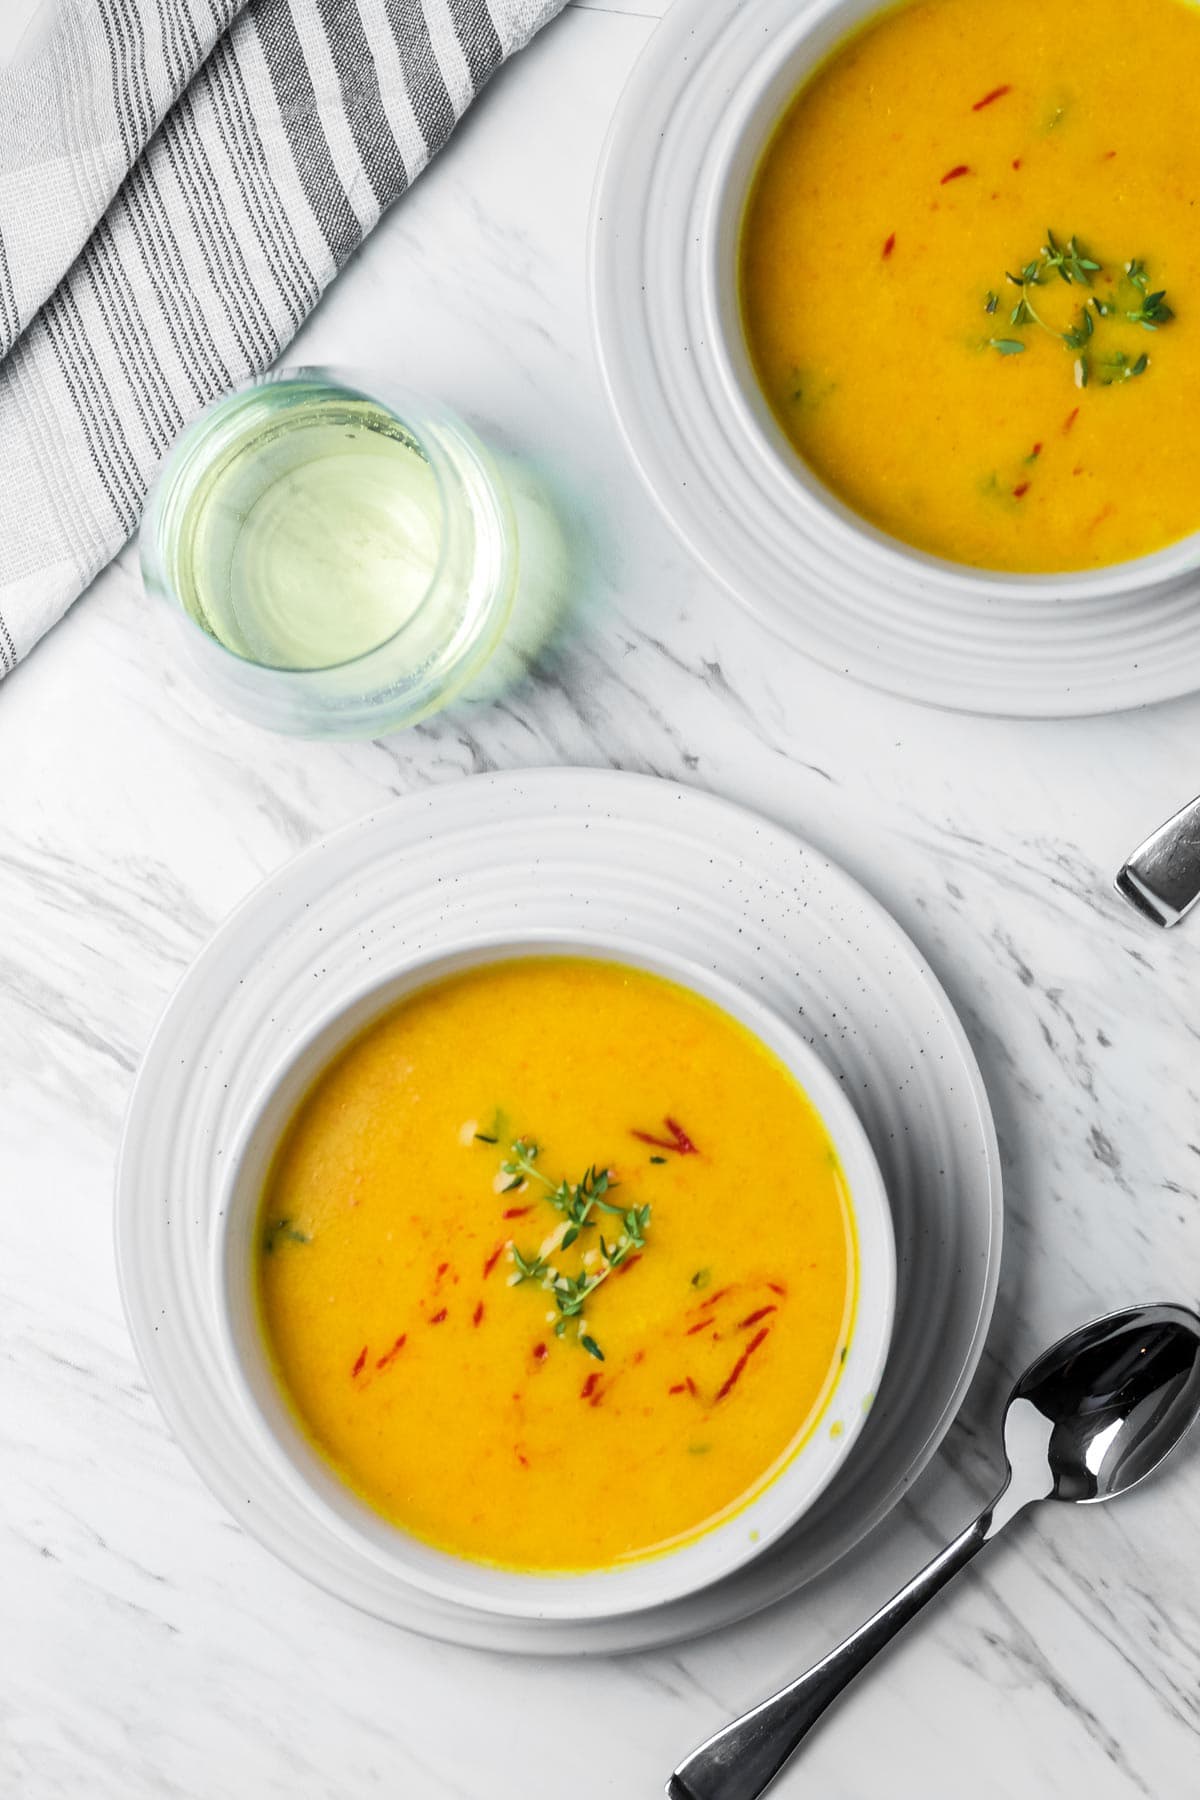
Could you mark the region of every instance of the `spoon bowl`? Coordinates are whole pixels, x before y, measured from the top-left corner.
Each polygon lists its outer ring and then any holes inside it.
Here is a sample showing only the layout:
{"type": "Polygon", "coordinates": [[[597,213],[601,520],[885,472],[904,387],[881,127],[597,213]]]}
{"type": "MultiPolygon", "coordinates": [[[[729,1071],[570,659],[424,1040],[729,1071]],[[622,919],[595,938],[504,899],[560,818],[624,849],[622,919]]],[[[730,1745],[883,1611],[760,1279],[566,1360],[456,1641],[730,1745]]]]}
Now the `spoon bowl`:
{"type": "Polygon", "coordinates": [[[1005,1417],[1005,1444],[1015,1481],[1031,1456],[1041,1453],[1041,1470],[1027,1469],[1030,1484],[1047,1474],[1051,1483],[1044,1497],[1088,1505],[1122,1495],[1154,1471],[1180,1440],[1200,1411],[1200,1317],[1183,1306],[1163,1304],[1130,1309],[1103,1317],[1067,1335],[1032,1363],[1015,1386],[1005,1417]]]}

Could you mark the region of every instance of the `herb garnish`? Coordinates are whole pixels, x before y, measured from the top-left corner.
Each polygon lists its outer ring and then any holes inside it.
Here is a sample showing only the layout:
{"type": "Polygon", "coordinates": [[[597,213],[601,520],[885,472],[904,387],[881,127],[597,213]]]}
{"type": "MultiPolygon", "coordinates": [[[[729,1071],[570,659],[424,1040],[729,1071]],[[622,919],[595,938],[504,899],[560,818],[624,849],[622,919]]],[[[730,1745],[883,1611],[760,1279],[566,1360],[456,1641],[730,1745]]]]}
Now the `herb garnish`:
{"type": "Polygon", "coordinates": [[[273,1254],[277,1242],[280,1238],[299,1244],[306,1245],[311,1242],[310,1237],[294,1226],[291,1219],[285,1217],[274,1222],[265,1230],[263,1243],[265,1254],[273,1254]]]}
{"type": "Polygon", "coordinates": [[[589,1252],[579,1273],[569,1276],[540,1252],[526,1254],[514,1243],[511,1249],[515,1272],[509,1283],[514,1287],[533,1280],[552,1296],[559,1316],[554,1328],[556,1338],[563,1338],[574,1320],[578,1345],[598,1361],[605,1361],[601,1347],[587,1329],[583,1308],[602,1283],[644,1249],[651,1220],[650,1205],[622,1208],[607,1197],[618,1188],[609,1171],[592,1165],[578,1182],[563,1180],[556,1185],[536,1167],[539,1148],[534,1140],[518,1138],[511,1145],[509,1158],[501,1166],[501,1172],[514,1178],[509,1187],[536,1180],[545,1190],[545,1197],[567,1222],[557,1247],[567,1249],[599,1222],[592,1214],[602,1211],[620,1220],[619,1232],[611,1244],[600,1232],[597,1251],[589,1252]]]}
{"type": "MultiPolygon", "coordinates": [[[[1097,320],[1125,321],[1152,332],[1171,322],[1175,315],[1166,301],[1165,290],[1150,291],[1145,263],[1134,258],[1124,265],[1119,285],[1133,292],[1125,297],[1137,303],[1125,304],[1090,293],[1067,328],[1059,330],[1044,319],[1032,297],[1033,290],[1049,283],[1055,274],[1065,285],[1092,288],[1094,276],[1103,273],[1103,265],[1087,252],[1074,234],[1062,245],[1050,230],[1036,258],[1020,266],[1019,273],[1005,272],[1006,281],[1020,290],[1020,297],[1009,314],[1009,324],[1016,329],[1032,324],[1060,342],[1073,355],[1076,386],[1087,387],[1090,376],[1097,320]]],[[[1096,367],[1110,371],[1100,376],[1101,385],[1110,385],[1140,376],[1150,364],[1147,353],[1133,359],[1119,352],[1098,359],[1096,367]]],[[[1020,354],[1028,347],[1022,338],[991,336],[985,344],[1005,356],[1020,354]]],[[[990,289],[984,299],[984,313],[995,314],[999,296],[990,289]]]]}

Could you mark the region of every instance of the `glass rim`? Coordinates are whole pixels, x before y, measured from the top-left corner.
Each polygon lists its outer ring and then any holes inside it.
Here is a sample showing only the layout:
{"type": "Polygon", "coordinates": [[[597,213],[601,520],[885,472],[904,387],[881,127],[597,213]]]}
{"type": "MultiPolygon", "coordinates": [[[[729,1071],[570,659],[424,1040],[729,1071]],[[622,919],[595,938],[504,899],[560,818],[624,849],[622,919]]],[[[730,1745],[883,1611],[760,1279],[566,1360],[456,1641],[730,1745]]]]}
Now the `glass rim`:
{"type": "Polygon", "coordinates": [[[418,398],[401,384],[343,365],[289,364],[251,375],[213,399],[184,426],[168,450],[149,490],[138,535],[138,557],[147,588],[171,604],[176,614],[208,644],[240,667],[298,684],[355,669],[395,645],[421,618],[448,564],[453,516],[448,494],[443,452],[397,408],[396,400],[430,416],[451,422],[451,412],[436,402],[418,398]],[[324,387],[351,400],[362,400],[383,408],[414,441],[434,474],[441,516],[438,556],[420,599],[403,623],[367,649],[333,662],[296,667],[246,656],[207,629],[184,604],[169,573],[163,543],[162,515],[204,432],[225,407],[259,390],[294,383],[324,387]]]}

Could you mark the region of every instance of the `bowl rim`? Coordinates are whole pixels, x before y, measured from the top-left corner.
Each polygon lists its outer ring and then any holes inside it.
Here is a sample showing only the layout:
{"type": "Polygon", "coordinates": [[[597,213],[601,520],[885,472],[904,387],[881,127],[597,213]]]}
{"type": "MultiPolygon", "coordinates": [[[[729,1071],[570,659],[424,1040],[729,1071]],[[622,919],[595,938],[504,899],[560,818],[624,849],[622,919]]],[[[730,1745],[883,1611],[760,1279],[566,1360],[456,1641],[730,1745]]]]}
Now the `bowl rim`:
{"type": "Polygon", "coordinates": [[[304,1501],[314,1518],[376,1563],[444,1600],[512,1618],[599,1619],[653,1608],[731,1575],[797,1524],[840,1469],[860,1433],[886,1364],[894,1316],[897,1280],[895,1243],[884,1181],[864,1129],[836,1077],[785,1018],[741,985],[685,958],[607,932],[530,928],[517,932],[471,934],[414,958],[403,957],[327,1010],[275,1062],[247,1108],[225,1171],[212,1246],[211,1272],[218,1345],[235,1400],[251,1427],[257,1451],[304,1501]],[[376,1513],[335,1471],[303,1432],[269,1363],[257,1316],[250,1242],[266,1166],[287,1120],[340,1049],[405,997],[473,966],[557,955],[623,963],[663,977],[723,1009],[784,1063],[818,1112],[843,1167],[857,1247],[857,1283],[848,1354],[832,1376],[795,1449],[752,1495],[717,1522],[671,1547],[610,1569],[563,1574],[506,1569],[439,1551],[376,1513]],[[839,1402],[839,1435],[820,1429],[839,1402]]]}

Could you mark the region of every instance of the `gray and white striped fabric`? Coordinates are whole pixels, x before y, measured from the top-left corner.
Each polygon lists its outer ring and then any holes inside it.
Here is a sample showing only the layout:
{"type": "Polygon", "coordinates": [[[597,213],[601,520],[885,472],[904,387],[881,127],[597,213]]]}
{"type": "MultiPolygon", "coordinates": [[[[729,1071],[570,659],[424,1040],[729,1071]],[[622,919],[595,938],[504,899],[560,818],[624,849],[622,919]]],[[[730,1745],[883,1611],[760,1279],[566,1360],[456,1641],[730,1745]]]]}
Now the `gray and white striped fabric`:
{"type": "Polygon", "coordinates": [[[500,64],[561,8],[564,0],[45,0],[0,83],[0,676],[10,671],[132,533],[155,466],[181,427],[213,397],[272,362],[383,211],[405,191],[500,64]]]}

